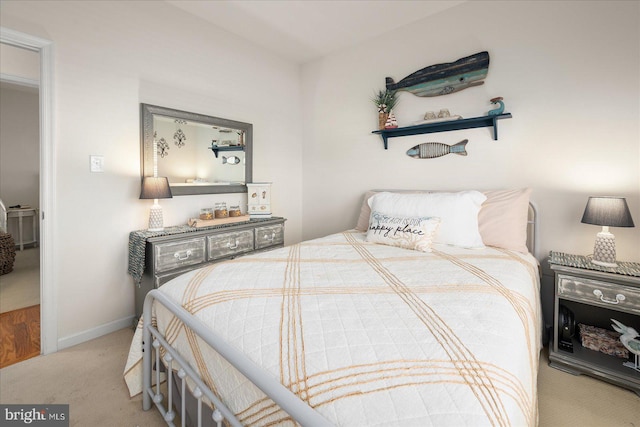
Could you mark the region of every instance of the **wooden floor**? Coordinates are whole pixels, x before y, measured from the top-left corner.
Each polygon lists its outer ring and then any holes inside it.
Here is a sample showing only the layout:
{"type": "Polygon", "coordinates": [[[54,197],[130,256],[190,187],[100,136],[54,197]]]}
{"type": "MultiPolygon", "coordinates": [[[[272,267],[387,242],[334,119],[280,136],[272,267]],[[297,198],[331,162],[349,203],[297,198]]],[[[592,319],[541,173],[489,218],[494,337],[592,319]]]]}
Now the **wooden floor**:
{"type": "Polygon", "coordinates": [[[30,307],[20,309],[0,314],[0,368],[34,357],[40,354],[40,305],[35,305],[30,307]]]}

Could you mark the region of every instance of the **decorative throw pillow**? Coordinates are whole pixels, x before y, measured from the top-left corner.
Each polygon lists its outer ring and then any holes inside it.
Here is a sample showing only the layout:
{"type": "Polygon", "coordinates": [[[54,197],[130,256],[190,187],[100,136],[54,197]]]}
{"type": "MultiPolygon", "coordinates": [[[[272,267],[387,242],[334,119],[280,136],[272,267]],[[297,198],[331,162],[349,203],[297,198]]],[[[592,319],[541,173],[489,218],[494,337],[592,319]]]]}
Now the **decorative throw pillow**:
{"type": "Polygon", "coordinates": [[[387,192],[405,194],[418,194],[431,193],[434,191],[418,190],[370,190],[365,193],[358,220],[355,228],[359,231],[366,232],[368,227],[371,211],[369,204],[369,199],[376,194],[383,192],[387,192]]]}
{"type": "Polygon", "coordinates": [[[434,237],[434,242],[468,248],[479,248],[484,247],[478,228],[478,214],[482,204],[486,199],[485,195],[477,191],[462,191],[454,193],[439,192],[432,193],[405,194],[384,192],[376,194],[368,200],[372,211],[384,212],[390,215],[413,217],[440,217],[440,226],[434,237]]]}
{"type": "Polygon", "coordinates": [[[390,215],[373,210],[371,214],[366,239],[369,242],[377,243],[425,252],[431,252],[431,246],[433,241],[433,237],[440,223],[440,219],[433,217],[409,217],[390,215]]]}

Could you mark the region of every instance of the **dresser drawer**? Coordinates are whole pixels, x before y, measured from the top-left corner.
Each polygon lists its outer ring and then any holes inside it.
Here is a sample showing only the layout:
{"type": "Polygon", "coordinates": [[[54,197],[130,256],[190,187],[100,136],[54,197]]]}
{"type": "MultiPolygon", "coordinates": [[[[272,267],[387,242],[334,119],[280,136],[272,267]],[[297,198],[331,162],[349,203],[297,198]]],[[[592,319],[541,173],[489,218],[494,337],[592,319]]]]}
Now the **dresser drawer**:
{"type": "Polygon", "coordinates": [[[581,278],[568,275],[558,274],[558,297],[619,310],[636,314],[640,314],[640,289],[634,288],[627,286],[596,280],[581,278]]]}
{"type": "Polygon", "coordinates": [[[219,234],[207,236],[208,246],[208,259],[212,260],[252,251],[253,249],[253,230],[243,230],[236,232],[219,234]]]}
{"type": "Polygon", "coordinates": [[[264,248],[276,245],[282,245],[284,242],[284,228],[283,224],[277,224],[277,225],[258,227],[255,230],[255,248],[258,249],[264,248]]]}
{"type": "Polygon", "coordinates": [[[196,238],[157,244],[154,246],[155,272],[162,272],[172,270],[181,267],[195,265],[205,262],[205,237],[196,238]]]}

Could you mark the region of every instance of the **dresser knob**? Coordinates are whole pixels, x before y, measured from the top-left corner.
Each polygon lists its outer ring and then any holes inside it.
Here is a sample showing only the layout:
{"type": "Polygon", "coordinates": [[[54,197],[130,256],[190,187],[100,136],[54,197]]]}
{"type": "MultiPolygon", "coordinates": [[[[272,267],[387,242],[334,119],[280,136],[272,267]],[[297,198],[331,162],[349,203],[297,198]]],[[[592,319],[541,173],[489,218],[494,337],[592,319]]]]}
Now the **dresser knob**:
{"type": "Polygon", "coordinates": [[[601,301],[605,303],[616,305],[625,300],[627,298],[622,294],[616,294],[616,299],[614,300],[616,301],[605,298],[601,290],[597,289],[596,288],[593,292],[594,295],[600,298],[601,301]]]}

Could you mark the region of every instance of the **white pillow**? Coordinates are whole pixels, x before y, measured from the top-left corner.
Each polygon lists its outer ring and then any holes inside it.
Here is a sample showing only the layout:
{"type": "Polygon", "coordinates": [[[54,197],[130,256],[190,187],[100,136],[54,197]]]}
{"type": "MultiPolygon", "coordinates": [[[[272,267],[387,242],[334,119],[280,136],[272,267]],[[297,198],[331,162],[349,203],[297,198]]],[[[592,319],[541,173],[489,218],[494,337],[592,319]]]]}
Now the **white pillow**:
{"type": "Polygon", "coordinates": [[[434,235],[440,222],[440,218],[428,217],[409,217],[389,215],[373,210],[370,217],[369,226],[366,237],[366,241],[370,242],[377,243],[425,252],[431,252],[431,247],[434,235]]]}
{"type": "Polygon", "coordinates": [[[482,203],[486,200],[486,196],[478,191],[464,191],[453,193],[431,193],[405,194],[384,192],[375,194],[368,202],[372,211],[384,212],[389,215],[412,217],[440,217],[440,225],[434,237],[434,242],[469,248],[480,248],[484,246],[478,227],[478,216],[482,203]]]}

